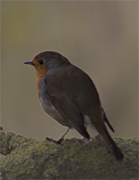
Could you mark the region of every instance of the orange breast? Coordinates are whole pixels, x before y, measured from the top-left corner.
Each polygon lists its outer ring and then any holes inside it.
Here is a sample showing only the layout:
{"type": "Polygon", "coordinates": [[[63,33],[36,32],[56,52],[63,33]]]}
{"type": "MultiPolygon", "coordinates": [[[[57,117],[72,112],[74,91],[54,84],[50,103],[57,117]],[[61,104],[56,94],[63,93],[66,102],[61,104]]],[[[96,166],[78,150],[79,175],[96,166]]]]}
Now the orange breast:
{"type": "Polygon", "coordinates": [[[41,83],[40,82],[42,77],[46,76],[48,71],[41,69],[40,70],[36,70],[37,78],[37,85],[39,96],[40,97],[41,83]]]}

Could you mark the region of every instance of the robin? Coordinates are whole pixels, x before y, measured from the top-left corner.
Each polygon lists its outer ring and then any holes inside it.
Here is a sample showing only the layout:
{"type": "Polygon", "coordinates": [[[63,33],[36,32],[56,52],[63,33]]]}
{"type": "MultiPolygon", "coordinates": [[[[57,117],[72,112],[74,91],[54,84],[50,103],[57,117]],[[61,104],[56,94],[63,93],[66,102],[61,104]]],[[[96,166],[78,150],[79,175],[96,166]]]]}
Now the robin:
{"type": "Polygon", "coordinates": [[[117,160],[122,160],[124,156],[110,135],[107,129],[106,124],[114,133],[114,129],[108,120],[103,108],[102,107],[97,90],[93,82],[89,76],[83,71],[79,68],[73,65],[67,58],[56,52],[50,51],[46,51],[39,54],[31,61],[24,63],[29,64],[35,67],[37,76],[37,81],[38,95],[42,106],[45,112],[47,113],[61,124],[68,127],[67,131],[62,137],[59,141],[59,143],[62,141],[65,135],[69,130],[69,129],[73,128],[84,137],[87,139],[90,139],[90,135],[88,133],[86,128],[89,125],[96,129],[98,133],[99,133],[107,148],[113,155],[117,160]]]}

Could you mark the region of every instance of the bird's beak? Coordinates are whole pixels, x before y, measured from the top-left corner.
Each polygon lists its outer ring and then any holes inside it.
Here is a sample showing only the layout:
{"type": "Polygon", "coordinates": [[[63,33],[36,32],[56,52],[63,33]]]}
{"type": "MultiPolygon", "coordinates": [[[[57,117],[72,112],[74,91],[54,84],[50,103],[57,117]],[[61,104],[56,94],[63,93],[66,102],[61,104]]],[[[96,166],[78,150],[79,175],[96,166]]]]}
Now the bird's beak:
{"type": "Polygon", "coordinates": [[[35,65],[32,61],[29,61],[24,63],[25,64],[33,65],[34,66],[35,65]]]}

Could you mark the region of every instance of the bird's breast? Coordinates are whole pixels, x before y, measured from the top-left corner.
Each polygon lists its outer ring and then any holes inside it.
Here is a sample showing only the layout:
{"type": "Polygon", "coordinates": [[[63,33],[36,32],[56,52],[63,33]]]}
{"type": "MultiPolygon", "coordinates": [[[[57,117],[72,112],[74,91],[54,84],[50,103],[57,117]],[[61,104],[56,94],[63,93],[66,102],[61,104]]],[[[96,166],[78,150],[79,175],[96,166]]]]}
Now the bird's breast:
{"type": "Polygon", "coordinates": [[[50,115],[50,116],[56,120],[61,124],[65,126],[69,126],[67,127],[71,128],[71,126],[63,117],[59,112],[54,106],[51,102],[49,98],[48,97],[44,97],[40,95],[40,101],[41,105],[46,113],[50,115]]]}
{"type": "Polygon", "coordinates": [[[53,105],[49,99],[50,98],[44,97],[40,95],[40,101],[41,105],[46,113],[47,113],[54,118],[57,118],[55,117],[58,113],[56,109],[53,105]]]}

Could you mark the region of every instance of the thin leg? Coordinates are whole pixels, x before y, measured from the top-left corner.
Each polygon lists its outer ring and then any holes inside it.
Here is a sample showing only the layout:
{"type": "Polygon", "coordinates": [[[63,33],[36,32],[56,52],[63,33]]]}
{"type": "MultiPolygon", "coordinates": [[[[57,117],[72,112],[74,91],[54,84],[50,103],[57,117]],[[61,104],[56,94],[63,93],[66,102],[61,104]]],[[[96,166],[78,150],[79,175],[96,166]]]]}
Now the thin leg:
{"type": "Polygon", "coordinates": [[[56,142],[60,144],[63,140],[66,134],[69,132],[70,128],[68,128],[66,132],[65,131],[64,135],[56,142]]]}
{"type": "Polygon", "coordinates": [[[56,143],[61,144],[61,143],[63,140],[65,136],[68,132],[70,129],[69,127],[67,130],[61,138],[57,141],[51,138],[47,137],[46,139],[50,141],[52,141],[56,143]]]}

